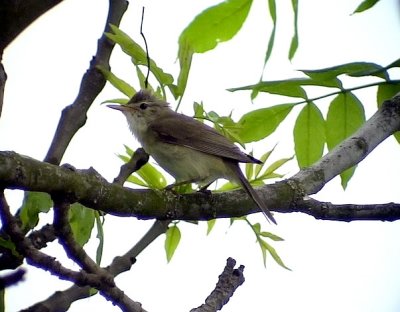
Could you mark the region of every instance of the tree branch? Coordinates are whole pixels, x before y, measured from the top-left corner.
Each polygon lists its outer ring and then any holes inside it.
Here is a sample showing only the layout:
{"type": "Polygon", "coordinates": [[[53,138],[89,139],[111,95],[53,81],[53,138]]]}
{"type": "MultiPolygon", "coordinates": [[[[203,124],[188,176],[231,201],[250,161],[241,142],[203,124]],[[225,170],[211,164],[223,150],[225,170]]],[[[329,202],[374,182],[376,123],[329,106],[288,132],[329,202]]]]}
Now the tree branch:
{"type": "MultiPolygon", "coordinates": [[[[109,183],[92,169],[72,171],[64,168],[45,163],[11,152],[0,152],[0,180],[5,187],[39,192],[72,194],[77,201],[86,206],[118,216],[134,216],[141,219],[207,220],[213,218],[238,217],[259,211],[248,196],[241,190],[219,193],[210,195],[199,193],[180,195],[176,195],[166,192],[151,190],[134,190],[109,183]]],[[[297,203],[302,200],[305,195],[313,194],[319,190],[331,179],[346,169],[360,162],[381,142],[400,128],[400,94],[391,100],[385,102],[379,110],[352,136],[341,143],[314,165],[301,171],[290,179],[258,188],[257,191],[263,200],[267,202],[270,209],[274,211],[296,211],[297,203]]],[[[375,219],[380,220],[383,215],[378,215],[375,219]]],[[[370,213],[370,217],[374,220],[374,215],[370,213]]]]}
{"type": "Polygon", "coordinates": [[[112,287],[116,285],[112,276],[106,271],[102,269],[91,259],[80,245],[75,240],[69,223],[68,212],[71,205],[67,202],[60,196],[60,197],[53,198],[54,204],[54,227],[56,234],[59,238],[60,243],[63,247],[69,258],[74,261],[83,269],[87,272],[95,274],[106,284],[112,287]]]}
{"type": "Polygon", "coordinates": [[[13,272],[0,277],[0,290],[2,290],[10,286],[12,286],[18,283],[23,280],[24,276],[26,272],[24,269],[18,269],[13,272]]]}
{"type": "MultiPolygon", "coordinates": [[[[87,71],[84,75],[82,79],[79,92],[74,102],[70,105],[64,108],[50,147],[44,161],[54,164],[59,164],[70,142],[75,134],[86,122],[87,117],[86,113],[93,102],[105,85],[106,80],[101,72],[97,68],[98,64],[109,69],[109,60],[115,44],[111,41],[103,34],[98,41],[98,47],[96,55],[93,58],[87,71]]],[[[108,32],[110,28],[109,24],[119,25],[121,19],[127,8],[128,4],[127,0],[110,0],[108,15],[104,31],[108,32]]]]}
{"type": "MultiPolygon", "coordinates": [[[[114,277],[130,269],[136,258],[139,254],[159,236],[165,232],[170,221],[166,220],[167,221],[156,221],[146,234],[142,238],[138,243],[125,254],[122,256],[115,257],[111,264],[106,268],[114,277]]],[[[30,311],[39,311],[56,312],[61,310],[64,311],[68,310],[71,304],[75,301],[89,297],[93,295],[89,286],[81,287],[77,285],[73,285],[73,286],[63,291],[56,292],[45,300],[36,304],[27,310],[30,311]],[[43,310],[35,310],[40,308],[43,310]]]]}
{"type": "Polygon", "coordinates": [[[5,200],[3,192],[0,193],[0,218],[7,234],[9,234],[12,241],[16,246],[17,251],[26,257],[27,262],[32,265],[48,271],[62,279],[71,281],[77,285],[85,286],[87,285],[98,289],[103,296],[108,300],[112,301],[116,305],[120,307],[122,311],[137,312],[146,312],[141,307],[140,303],[135,302],[127,296],[114,284],[113,279],[111,282],[106,279],[107,283],[105,283],[104,275],[100,275],[91,273],[86,273],[85,271],[77,272],[64,267],[55,259],[39,251],[33,247],[29,240],[25,237],[16,220],[10,213],[8,205],[5,200]]]}
{"type": "MultiPolygon", "coordinates": [[[[160,235],[164,233],[167,229],[170,221],[158,221],[158,219],[140,241],[122,256],[115,257],[111,264],[106,268],[104,270],[114,277],[130,269],[133,263],[135,263],[137,255],[143,251],[148,246],[160,235]]],[[[82,287],[75,285],[63,291],[57,291],[44,301],[36,303],[35,305],[28,309],[33,311],[40,310],[44,310],[49,312],[54,311],[55,306],[58,312],[60,310],[67,310],[74,301],[92,296],[93,294],[90,286],[82,287]]],[[[131,158],[129,162],[121,167],[120,173],[114,180],[114,184],[122,185],[129,175],[133,172],[139,169],[148,161],[148,156],[143,149],[138,149],[131,158]]],[[[50,232],[54,234],[54,228],[51,226],[50,232]]],[[[65,216],[58,216],[59,219],[65,219],[65,216]]],[[[37,241],[34,236],[31,240],[37,241]]],[[[81,252],[73,252],[73,254],[78,254],[81,252]]],[[[60,226],[60,228],[66,226],[65,224],[60,226]]],[[[48,229],[43,228],[46,233],[48,229]]],[[[69,237],[68,232],[65,236],[69,237]]],[[[41,243],[41,238],[38,242],[41,243]]],[[[59,223],[57,220],[55,224],[59,223]]],[[[41,235],[42,231],[39,232],[41,235]]]]}
{"type": "MultiPolygon", "coordinates": [[[[400,220],[400,204],[394,203],[361,205],[355,204],[334,204],[327,202],[321,202],[311,198],[307,198],[302,200],[297,201],[295,211],[305,213],[310,215],[317,219],[326,220],[350,222],[351,221],[363,221],[367,220],[388,221],[393,221],[400,220]]],[[[283,213],[293,213],[293,208],[286,211],[280,210],[283,213]]]]}
{"type": "Polygon", "coordinates": [[[1,22],[0,33],[0,56],[5,48],[26,28],[39,17],[62,1],[62,0],[9,0],[5,1],[1,1],[0,8],[0,18],[1,22]]]}
{"type": "Polygon", "coordinates": [[[236,262],[233,258],[228,258],[227,263],[222,273],[219,277],[216,287],[206,299],[204,304],[198,307],[191,310],[190,312],[215,312],[221,310],[222,308],[229,300],[233,295],[237,288],[244,283],[245,279],[243,274],[244,266],[240,265],[238,269],[234,269],[236,262]]]}
{"type": "Polygon", "coordinates": [[[18,252],[24,256],[25,256],[28,263],[39,268],[45,269],[62,279],[71,281],[79,285],[90,285],[97,288],[102,286],[102,282],[98,277],[93,274],[89,274],[82,272],[76,272],[62,266],[56,259],[45,254],[35,249],[28,239],[25,237],[23,232],[20,228],[14,216],[11,215],[8,205],[4,197],[3,191],[1,191],[0,198],[0,217],[6,233],[10,235],[11,240],[15,245],[18,252]]]}

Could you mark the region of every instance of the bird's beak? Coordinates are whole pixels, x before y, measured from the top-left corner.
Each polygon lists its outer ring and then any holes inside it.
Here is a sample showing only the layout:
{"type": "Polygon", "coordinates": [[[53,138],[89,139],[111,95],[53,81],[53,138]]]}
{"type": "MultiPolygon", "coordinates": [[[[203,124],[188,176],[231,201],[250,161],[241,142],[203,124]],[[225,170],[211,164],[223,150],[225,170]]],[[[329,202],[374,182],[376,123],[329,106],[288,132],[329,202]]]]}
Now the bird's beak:
{"type": "Polygon", "coordinates": [[[130,108],[125,105],[107,105],[107,107],[117,110],[121,111],[125,111],[130,110],[128,109],[130,108]]]}

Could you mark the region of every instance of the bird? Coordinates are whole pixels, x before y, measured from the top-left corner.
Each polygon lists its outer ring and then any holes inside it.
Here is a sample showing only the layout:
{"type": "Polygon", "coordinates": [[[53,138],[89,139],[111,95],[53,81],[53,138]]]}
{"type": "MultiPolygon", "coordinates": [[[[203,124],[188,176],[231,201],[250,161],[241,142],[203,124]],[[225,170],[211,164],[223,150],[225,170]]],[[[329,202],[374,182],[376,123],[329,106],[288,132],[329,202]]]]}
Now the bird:
{"type": "Polygon", "coordinates": [[[169,103],[158,98],[146,89],[142,89],[131,98],[126,105],[108,105],[108,107],[121,111],[126,117],[130,130],[146,152],[153,157],[158,164],[176,180],[174,186],[190,183],[195,183],[205,188],[219,178],[224,178],[241,186],[260,209],[268,220],[276,224],[275,219],[265,203],[253,188],[240,169],[239,163],[249,163],[262,164],[262,162],[250,155],[243,152],[231,141],[213,128],[191,117],[178,113],[171,109],[169,103]]]}

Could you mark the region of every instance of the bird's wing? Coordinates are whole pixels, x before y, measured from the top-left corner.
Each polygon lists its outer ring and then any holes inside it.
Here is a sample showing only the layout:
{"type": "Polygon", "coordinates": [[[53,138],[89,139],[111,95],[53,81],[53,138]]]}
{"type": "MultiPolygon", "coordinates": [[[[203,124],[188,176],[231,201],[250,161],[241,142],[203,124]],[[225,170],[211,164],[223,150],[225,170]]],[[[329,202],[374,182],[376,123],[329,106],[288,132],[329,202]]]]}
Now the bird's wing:
{"type": "Polygon", "coordinates": [[[179,119],[175,115],[167,116],[163,116],[162,121],[157,120],[150,125],[149,127],[158,137],[162,142],[184,146],[190,148],[209,154],[223,157],[247,163],[262,163],[250,155],[243,153],[240,149],[224,136],[212,128],[190,117],[180,114],[179,115],[179,119]]]}

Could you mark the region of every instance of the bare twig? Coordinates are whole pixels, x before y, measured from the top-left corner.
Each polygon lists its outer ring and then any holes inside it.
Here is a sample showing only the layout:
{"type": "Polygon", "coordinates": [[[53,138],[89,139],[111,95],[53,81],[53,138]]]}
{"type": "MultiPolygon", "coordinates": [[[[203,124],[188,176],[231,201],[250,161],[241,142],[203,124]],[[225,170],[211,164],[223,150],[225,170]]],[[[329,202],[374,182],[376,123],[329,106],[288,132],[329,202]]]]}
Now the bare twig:
{"type": "Polygon", "coordinates": [[[228,258],[227,263],[222,273],[219,277],[218,281],[215,288],[207,298],[206,297],[205,303],[198,307],[191,310],[191,312],[215,312],[221,310],[222,308],[229,300],[233,295],[237,288],[244,283],[245,279],[243,274],[244,266],[240,265],[238,269],[234,269],[236,262],[233,258],[228,258]]]}
{"type": "Polygon", "coordinates": [[[148,85],[148,81],[150,70],[150,59],[148,47],[146,38],[143,32],[143,28],[144,16],[145,7],[143,5],[142,10],[142,12],[140,28],[140,33],[143,38],[145,46],[147,62],[147,71],[145,81],[145,87],[147,90],[148,85]]]}
{"type": "MultiPolygon", "coordinates": [[[[400,204],[395,203],[377,204],[370,204],[366,205],[360,204],[333,204],[329,202],[323,202],[310,198],[306,198],[296,202],[296,211],[308,214],[317,219],[349,222],[352,221],[374,220],[381,221],[395,221],[400,219],[400,204]]],[[[289,213],[293,212],[293,208],[286,211],[281,210],[282,213],[288,212],[289,213]]]]}
{"type": "Polygon", "coordinates": [[[24,269],[18,269],[18,270],[0,277],[0,290],[2,290],[10,286],[14,285],[23,280],[24,276],[26,272],[24,269]]]}
{"type": "Polygon", "coordinates": [[[1,51],[0,54],[0,117],[1,117],[3,105],[4,95],[6,80],[7,80],[7,76],[3,65],[1,61],[1,51]]]}
{"type": "Polygon", "coordinates": [[[118,175],[114,180],[114,183],[122,186],[123,184],[130,175],[138,170],[144,165],[148,162],[149,156],[144,150],[143,148],[138,148],[133,155],[129,161],[123,165],[121,167],[120,171],[118,175]]]}

